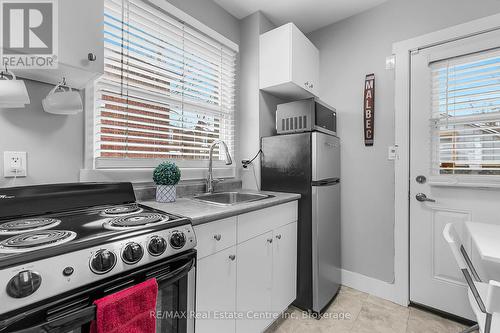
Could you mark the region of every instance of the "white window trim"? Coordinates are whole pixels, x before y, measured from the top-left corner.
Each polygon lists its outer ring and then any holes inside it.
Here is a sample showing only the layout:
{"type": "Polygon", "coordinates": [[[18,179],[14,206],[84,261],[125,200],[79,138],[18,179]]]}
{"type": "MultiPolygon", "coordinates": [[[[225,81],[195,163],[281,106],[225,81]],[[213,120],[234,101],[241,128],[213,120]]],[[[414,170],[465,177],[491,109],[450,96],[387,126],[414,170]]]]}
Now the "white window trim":
{"type": "MultiPolygon", "coordinates": [[[[85,105],[84,109],[85,115],[84,119],[85,127],[84,168],[80,170],[80,181],[117,181],[148,182],[152,181],[152,169],[165,159],[149,160],[144,168],[144,161],[141,161],[141,167],[137,167],[138,161],[128,160],[118,165],[114,162],[102,158],[98,163],[94,157],[94,146],[95,142],[94,123],[94,102],[95,87],[94,82],[90,82],[85,89],[85,105]]],[[[226,37],[190,15],[179,9],[165,0],[145,0],[172,15],[185,22],[203,33],[235,51],[239,53],[239,46],[235,43],[226,37]]],[[[208,171],[208,161],[172,160],[181,168],[182,180],[191,180],[206,179],[208,171]]],[[[233,155],[233,165],[226,166],[224,161],[213,161],[214,169],[213,168],[214,177],[223,178],[236,178],[236,172],[235,159],[233,155]]]]}
{"type": "Polygon", "coordinates": [[[500,188],[500,175],[435,175],[428,178],[428,185],[435,187],[460,187],[483,188],[500,188]]]}
{"type": "Polygon", "coordinates": [[[410,101],[409,90],[410,66],[410,59],[412,51],[464,38],[485,32],[500,29],[500,13],[414,38],[393,44],[393,53],[396,57],[395,84],[395,142],[398,147],[398,158],[395,163],[395,280],[391,287],[382,294],[378,292],[380,296],[405,306],[409,305],[409,195],[409,172],[410,168],[409,151],[409,123],[410,101]]]}

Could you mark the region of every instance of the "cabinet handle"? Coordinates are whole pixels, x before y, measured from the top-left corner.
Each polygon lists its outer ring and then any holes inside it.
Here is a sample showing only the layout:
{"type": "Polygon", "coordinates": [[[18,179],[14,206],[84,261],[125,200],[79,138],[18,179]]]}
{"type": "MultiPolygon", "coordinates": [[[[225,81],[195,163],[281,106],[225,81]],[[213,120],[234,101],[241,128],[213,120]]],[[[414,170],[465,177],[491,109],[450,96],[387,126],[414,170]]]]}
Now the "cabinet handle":
{"type": "Polygon", "coordinates": [[[311,83],[309,87],[312,88],[314,87],[312,83],[311,83]]]}
{"type": "Polygon", "coordinates": [[[269,243],[272,243],[274,241],[272,240],[274,239],[271,238],[267,239],[268,244],[269,243]]]}
{"type": "Polygon", "coordinates": [[[229,259],[232,261],[234,261],[236,257],[235,255],[229,255],[229,259]]]}
{"type": "Polygon", "coordinates": [[[280,240],[282,237],[281,233],[280,235],[279,233],[277,236],[276,234],[276,239],[280,240]]]}
{"type": "Polygon", "coordinates": [[[96,61],[97,58],[95,54],[91,53],[88,53],[87,58],[88,60],[92,62],[96,61]]]}
{"type": "Polygon", "coordinates": [[[215,236],[214,234],[214,238],[216,241],[220,241],[221,239],[221,235],[220,234],[216,234],[215,236]]]}
{"type": "Polygon", "coordinates": [[[305,82],[304,85],[307,87],[309,87],[309,82],[305,82]]]}

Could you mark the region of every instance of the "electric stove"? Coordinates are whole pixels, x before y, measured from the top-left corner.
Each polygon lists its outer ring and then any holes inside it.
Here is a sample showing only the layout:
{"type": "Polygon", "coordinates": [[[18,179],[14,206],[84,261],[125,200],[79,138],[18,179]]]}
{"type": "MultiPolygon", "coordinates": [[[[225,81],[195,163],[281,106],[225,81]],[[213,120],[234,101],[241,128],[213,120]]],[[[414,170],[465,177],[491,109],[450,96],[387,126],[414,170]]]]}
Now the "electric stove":
{"type": "Polygon", "coordinates": [[[140,268],[193,249],[197,243],[190,219],[142,205],[136,202],[132,185],[128,183],[78,183],[7,188],[0,189],[0,298],[9,302],[0,302],[0,314],[39,303],[85,285],[140,268]]]}

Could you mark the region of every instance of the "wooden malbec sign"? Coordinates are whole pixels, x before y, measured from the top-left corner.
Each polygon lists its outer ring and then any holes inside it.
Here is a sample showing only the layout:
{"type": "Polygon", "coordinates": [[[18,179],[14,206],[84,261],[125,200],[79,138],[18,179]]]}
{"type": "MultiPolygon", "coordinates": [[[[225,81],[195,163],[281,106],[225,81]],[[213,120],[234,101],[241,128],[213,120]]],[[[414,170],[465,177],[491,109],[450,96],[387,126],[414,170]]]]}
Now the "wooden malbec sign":
{"type": "Polygon", "coordinates": [[[374,125],[375,103],[375,74],[369,74],[365,76],[364,95],[364,132],[365,146],[373,146],[374,142],[374,125]]]}

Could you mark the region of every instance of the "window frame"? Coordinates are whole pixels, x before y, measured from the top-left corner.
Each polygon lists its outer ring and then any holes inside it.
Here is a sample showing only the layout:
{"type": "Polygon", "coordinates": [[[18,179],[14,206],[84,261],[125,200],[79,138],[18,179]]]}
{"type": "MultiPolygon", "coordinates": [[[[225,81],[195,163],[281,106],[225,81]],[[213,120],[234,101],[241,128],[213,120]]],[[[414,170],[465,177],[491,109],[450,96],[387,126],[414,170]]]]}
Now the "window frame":
{"type": "MultiPolygon", "coordinates": [[[[80,172],[80,180],[85,181],[101,180],[122,181],[145,182],[151,181],[150,171],[161,162],[165,161],[165,158],[151,159],[140,159],[98,158],[94,157],[96,140],[95,125],[95,100],[96,86],[94,80],[85,87],[85,127],[84,168],[80,172]]],[[[144,2],[160,8],[170,15],[182,21],[220,43],[236,52],[236,73],[235,84],[238,85],[239,59],[239,45],[195,18],[166,1],[158,0],[141,0],[144,2]]],[[[179,165],[183,175],[181,180],[192,180],[205,178],[207,174],[208,160],[167,159],[179,165]]],[[[235,164],[227,166],[224,161],[213,160],[214,177],[236,178],[236,168],[235,164]]],[[[237,155],[237,133],[234,133],[234,155],[237,155]]],[[[236,117],[238,108],[236,103],[234,113],[234,120],[236,117]]]]}

